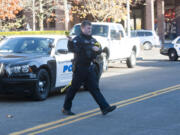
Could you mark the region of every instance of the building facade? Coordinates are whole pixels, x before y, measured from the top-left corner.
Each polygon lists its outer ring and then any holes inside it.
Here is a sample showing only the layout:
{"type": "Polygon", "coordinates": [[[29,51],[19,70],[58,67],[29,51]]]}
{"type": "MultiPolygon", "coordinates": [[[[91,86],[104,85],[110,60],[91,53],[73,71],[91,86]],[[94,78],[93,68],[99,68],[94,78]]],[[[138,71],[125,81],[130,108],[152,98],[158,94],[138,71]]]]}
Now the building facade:
{"type": "MultiPolygon", "coordinates": [[[[145,0],[145,3],[132,8],[131,13],[131,28],[134,29],[139,29],[156,30],[162,41],[166,38],[171,39],[175,38],[176,36],[180,36],[180,0],[145,0]]],[[[56,16],[56,20],[54,20],[54,22],[45,23],[45,30],[64,30],[65,28],[64,19],[65,17],[63,8],[59,9],[56,9],[55,12],[56,16]]],[[[78,18],[76,18],[72,21],[73,22],[69,21],[69,30],[73,25],[74,24],[79,22],[78,18]]],[[[32,27],[32,19],[28,19],[29,21],[30,26],[32,27]]]]}
{"type": "Polygon", "coordinates": [[[141,29],[156,30],[162,41],[164,41],[165,37],[167,39],[173,39],[177,36],[180,36],[180,0],[146,0],[145,3],[146,4],[140,5],[132,9],[132,14],[131,16],[132,20],[132,24],[134,24],[133,29],[141,29]],[[139,20],[139,25],[138,23],[139,20]]]}

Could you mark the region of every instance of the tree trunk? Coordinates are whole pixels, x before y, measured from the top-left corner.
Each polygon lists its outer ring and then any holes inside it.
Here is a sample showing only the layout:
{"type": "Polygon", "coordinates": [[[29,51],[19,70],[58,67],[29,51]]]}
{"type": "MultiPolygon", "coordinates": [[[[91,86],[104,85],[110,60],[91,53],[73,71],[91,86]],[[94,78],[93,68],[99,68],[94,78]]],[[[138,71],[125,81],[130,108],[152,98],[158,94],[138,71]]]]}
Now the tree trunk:
{"type": "Polygon", "coordinates": [[[43,12],[42,1],[44,0],[40,0],[39,2],[40,10],[39,23],[40,31],[43,31],[44,29],[44,24],[43,23],[44,19],[43,12]]]}
{"type": "Polygon", "coordinates": [[[37,30],[36,29],[36,23],[35,10],[35,0],[33,0],[32,6],[33,4],[32,9],[33,7],[32,11],[33,13],[32,12],[33,16],[33,31],[37,30]]]}

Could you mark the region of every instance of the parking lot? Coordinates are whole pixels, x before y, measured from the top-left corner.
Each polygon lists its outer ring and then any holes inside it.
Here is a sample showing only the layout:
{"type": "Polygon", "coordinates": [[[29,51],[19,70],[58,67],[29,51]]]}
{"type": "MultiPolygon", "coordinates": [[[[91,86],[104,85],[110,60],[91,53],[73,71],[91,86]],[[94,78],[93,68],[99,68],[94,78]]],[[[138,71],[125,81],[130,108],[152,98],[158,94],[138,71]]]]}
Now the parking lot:
{"type": "Polygon", "coordinates": [[[66,135],[115,135],[119,134],[124,135],[177,135],[180,131],[179,127],[180,97],[179,99],[180,91],[180,83],[179,85],[180,76],[179,61],[175,62],[170,62],[167,57],[159,54],[159,48],[154,48],[150,51],[142,51],[138,59],[136,68],[128,69],[126,65],[119,62],[111,63],[110,62],[108,71],[102,75],[100,82],[100,87],[104,95],[111,104],[117,105],[118,109],[106,116],[102,116],[95,102],[87,91],[80,91],[77,95],[74,101],[72,110],[77,114],[74,116],[67,117],[61,114],[61,110],[65,95],[58,92],[52,93],[50,97],[45,101],[37,102],[21,97],[3,96],[0,97],[0,135],[26,135],[24,134],[32,135],[55,135],[59,134],[66,135]]]}

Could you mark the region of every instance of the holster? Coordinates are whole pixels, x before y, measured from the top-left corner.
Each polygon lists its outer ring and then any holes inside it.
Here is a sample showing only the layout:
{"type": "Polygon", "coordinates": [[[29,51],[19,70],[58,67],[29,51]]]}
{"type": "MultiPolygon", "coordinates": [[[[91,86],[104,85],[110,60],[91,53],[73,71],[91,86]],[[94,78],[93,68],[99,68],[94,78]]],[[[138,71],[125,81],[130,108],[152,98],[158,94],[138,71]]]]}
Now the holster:
{"type": "Polygon", "coordinates": [[[72,61],[71,59],[72,65],[72,72],[75,72],[77,64],[76,66],[76,63],[74,59],[72,61]]]}

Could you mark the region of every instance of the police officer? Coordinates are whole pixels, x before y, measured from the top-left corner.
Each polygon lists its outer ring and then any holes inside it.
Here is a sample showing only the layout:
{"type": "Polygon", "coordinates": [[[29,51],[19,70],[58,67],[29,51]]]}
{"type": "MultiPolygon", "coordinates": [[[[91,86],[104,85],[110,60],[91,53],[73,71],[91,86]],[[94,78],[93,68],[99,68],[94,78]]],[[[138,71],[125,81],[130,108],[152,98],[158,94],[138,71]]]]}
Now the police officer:
{"type": "Polygon", "coordinates": [[[103,115],[105,115],[110,112],[114,110],[115,110],[116,106],[110,106],[107,102],[104,97],[101,93],[98,84],[98,77],[96,73],[93,69],[92,67],[92,63],[97,56],[97,55],[101,54],[102,50],[102,49],[94,45],[98,42],[91,36],[92,27],[90,22],[86,20],[81,23],[81,34],[73,39],[69,38],[68,47],[69,51],[74,53],[73,70],[73,76],[71,85],[68,89],[66,95],[63,108],[62,113],[66,115],[75,115],[71,110],[72,104],[72,100],[73,100],[76,93],[79,89],[82,84],[85,83],[89,91],[99,106],[101,110],[103,115]]]}

